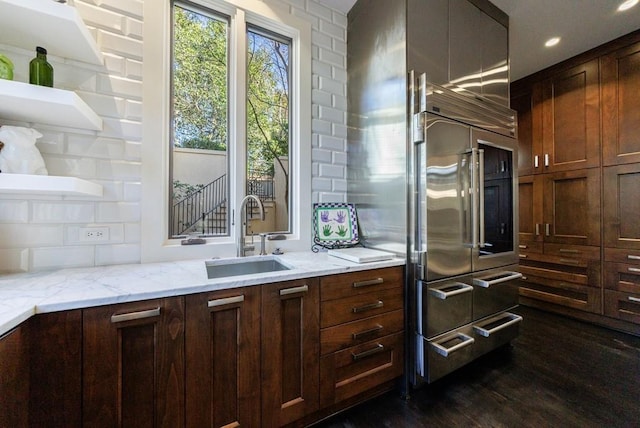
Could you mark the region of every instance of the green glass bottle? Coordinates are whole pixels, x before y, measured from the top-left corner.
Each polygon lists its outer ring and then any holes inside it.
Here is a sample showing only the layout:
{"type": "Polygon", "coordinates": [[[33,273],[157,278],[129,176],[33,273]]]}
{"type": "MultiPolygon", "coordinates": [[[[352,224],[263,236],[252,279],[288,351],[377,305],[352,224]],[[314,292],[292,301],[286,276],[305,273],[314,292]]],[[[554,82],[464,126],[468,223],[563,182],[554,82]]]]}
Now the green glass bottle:
{"type": "Polygon", "coordinates": [[[53,67],[48,63],[46,58],[47,52],[45,48],[38,46],[36,49],[36,57],[30,61],[29,72],[29,83],[42,86],[53,87],[53,67]]]}

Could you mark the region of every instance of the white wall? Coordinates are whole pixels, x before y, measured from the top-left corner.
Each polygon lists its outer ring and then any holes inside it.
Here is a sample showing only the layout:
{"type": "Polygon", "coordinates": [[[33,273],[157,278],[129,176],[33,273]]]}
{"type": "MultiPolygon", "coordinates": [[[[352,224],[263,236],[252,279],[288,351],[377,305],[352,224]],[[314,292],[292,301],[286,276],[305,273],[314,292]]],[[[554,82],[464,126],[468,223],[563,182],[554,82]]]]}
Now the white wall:
{"type": "MultiPolygon", "coordinates": [[[[104,67],[90,65],[49,57],[55,71],[55,87],[75,90],[104,120],[104,130],[98,133],[72,130],[36,124],[10,122],[0,119],[0,125],[33,126],[44,135],[38,144],[51,175],[74,176],[94,181],[104,186],[104,196],[100,198],[25,197],[21,195],[0,195],[0,271],[40,270],[61,267],[79,267],[140,262],[141,221],[153,220],[153,216],[141,212],[142,72],[143,0],[74,0],[73,3],[94,35],[105,58],[104,67]],[[109,240],[95,244],[79,242],[79,227],[100,226],[109,228],[109,240]]],[[[312,198],[313,202],[346,201],[346,16],[310,0],[265,0],[269,2],[288,5],[294,14],[310,21],[313,29],[312,100],[313,131],[312,136],[312,198]]],[[[0,52],[7,54],[16,66],[14,80],[28,81],[27,65],[35,53],[0,44],[0,52]]],[[[164,126],[164,124],[144,124],[144,126],[164,126]]]]}

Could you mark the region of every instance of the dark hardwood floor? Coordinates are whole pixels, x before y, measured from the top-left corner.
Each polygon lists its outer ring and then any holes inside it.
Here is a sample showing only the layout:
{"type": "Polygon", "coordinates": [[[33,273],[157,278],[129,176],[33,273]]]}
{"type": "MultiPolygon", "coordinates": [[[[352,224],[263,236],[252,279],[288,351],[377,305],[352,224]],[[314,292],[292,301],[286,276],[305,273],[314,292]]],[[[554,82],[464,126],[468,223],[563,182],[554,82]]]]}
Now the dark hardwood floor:
{"type": "Polygon", "coordinates": [[[323,428],[390,427],[640,427],[640,338],[526,307],[521,307],[514,311],[524,317],[519,336],[512,344],[487,355],[452,374],[432,384],[413,391],[409,401],[402,400],[397,392],[388,393],[315,425],[323,428]]]}

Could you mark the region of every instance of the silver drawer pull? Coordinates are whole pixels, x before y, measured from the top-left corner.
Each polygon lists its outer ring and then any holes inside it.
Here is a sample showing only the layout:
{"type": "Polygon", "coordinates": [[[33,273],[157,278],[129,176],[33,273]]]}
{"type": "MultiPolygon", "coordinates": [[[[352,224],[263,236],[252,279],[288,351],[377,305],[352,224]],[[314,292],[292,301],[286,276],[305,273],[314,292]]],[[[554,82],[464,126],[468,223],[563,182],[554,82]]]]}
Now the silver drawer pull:
{"type": "Polygon", "coordinates": [[[148,318],[155,317],[160,315],[161,311],[160,307],[153,309],[140,311],[136,312],[121,314],[116,314],[111,316],[111,323],[118,323],[128,321],[143,319],[148,318]]]}
{"type": "Polygon", "coordinates": [[[377,344],[375,348],[370,349],[357,354],[352,353],[352,357],[354,361],[374,355],[383,352],[385,349],[383,345],[381,344],[377,344]]]}
{"type": "Polygon", "coordinates": [[[506,271],[500,273],[496,275],[483,278],[473,278],[473,284],[484,288],[488,288],[493,285],[507,281],[518,279],[522,277],[522,274],[518,272],[506,271]]]}
{"type": "Polygon", "coordinates": [[[628,300],[634,303],[640,303],[640,298],[632,297],[633,296],[628,296],[628,300]]]}
{"type": "Polygon", "coordinates": [[[448,357],[452,353],[470,345],[476,341],[471,337],[462,333],[457,333],[455,336],[463,341],[449,348],[444,347],[438,343],[432,342],[430,344],[436,352],[444,357],[448,357]]]}
{"type": "Polygon", "coordinates": [[[561,258],[560,261],[562,263],[572,264],[576,265],[580,264],[580,260],[566,259],[561,258]]]}
{"type": "Polygon", "coordinates": [[[279,292],[280,296],[282,296],[299,293],[303,293],[308,291],[308,287],[307,285],[303,285],[303,286],[289,288],[287,289],[281,289],[279,292]]]}
{"type": "Polygon", "coordinates": [[[439,288],[433,288],[429,289],[429,293],[435,297],[441,300],[445,300],[449,297],[473,291],[473,287],[469,285],[462,283],[455,283],[439,288]]]}
{"type": "Polygon", "coordinates": [[[580,251],[572,249],[564,249],[562,248],[558,250],[560,251],[558,252],[562,253],[579,254],[580,252],[580,251]]]}
{"type": "Polygon", "coordinates": [[[357,288],[374,285],[382,284],[385,280],[382,278],[377,278],[375,279],[368,280],[356,282],[355,281],[352,285],[353,288],[357,288]]]}
{"type": "Polygon", "coordinates": [[[528,280],[528,277],[523,275],[521,278],[521,280],[526,281],[528,280]]]}
{"type": "Polygon", "coordinates": [[[364,312],[370,310],[381,308],[384,306],[383,301],[380,300],[374,303],[370,304],[368,304],[363,306],[357,307],[352,308],[352,312],[355,313],[359,313],[364,312]]]}
{"type": "Polygon", "coordinates": [[[640,268],[637,268],[629,267],[628,270],[630,272],[636,273],[640,273],[640,268]]]}
{"type": "Polygon", "coordinates": [[[521,245],[523,244],[519,245],[519,249],[526,249],[529,247],[526,245],[521,245]]]}
{"type": "Polygon", "coordinates": [[[244,301],[244,295],[238,295],[240,296],[236,296],[211,300],[208,301],[208,306],[209,308],[218,307],[231,304],[240,303],[244,301]]]}
{"type": "Polygon", "coordinates": [[[525,259],[528,258],[528,255],[523,254],[519,254],[519,258],[525,259]]]}
{"type": "Polygon", "coordinates": [[[493,334],[510,326],[521,322],[523,319],[522,317],[514,314],[506,313],[505,319],[508,318],[509,320],[491,329],[486,329],[480,326],[473,326],[473,329],[480,335],[484,337],[490,337],[491,334],[493,334]]]}
{"type": "Polygon", "coordinates": [[[370,329],[358,332],[352,334],[352,338],[353,340],[357,340],[363,337],[368,336],[374,333],[381,331],[384,327],[381,325],[376,325],[375,327],[370,329]]]}
{"type": "Polygon", "coordinates": [[[640,256],[634,255],[627,255],[627,259],[632,260],[640,260],[640,256]]]}

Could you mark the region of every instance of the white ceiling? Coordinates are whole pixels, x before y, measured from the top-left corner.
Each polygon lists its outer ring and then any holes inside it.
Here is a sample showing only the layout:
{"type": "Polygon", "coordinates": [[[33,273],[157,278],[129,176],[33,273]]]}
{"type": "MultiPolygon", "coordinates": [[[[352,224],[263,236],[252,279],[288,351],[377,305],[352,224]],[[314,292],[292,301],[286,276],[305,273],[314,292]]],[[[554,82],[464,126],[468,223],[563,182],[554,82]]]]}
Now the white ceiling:
{"type": "MultiPolygon", "coordinates": [[[[510,16],[510,37],[511,79],[515,80],[547,67],[640,28],[640,4],[625,12],[617,12],[617,7],[623,0],[490,0],[498,7],[510,16]],[[544,48],[544,42],[555,35],[562,38],[561,43],[552,48],[544,48]]],[[[355,4],[355,0],[317,0],[321,3],[345,13],[355,4]]]]}

